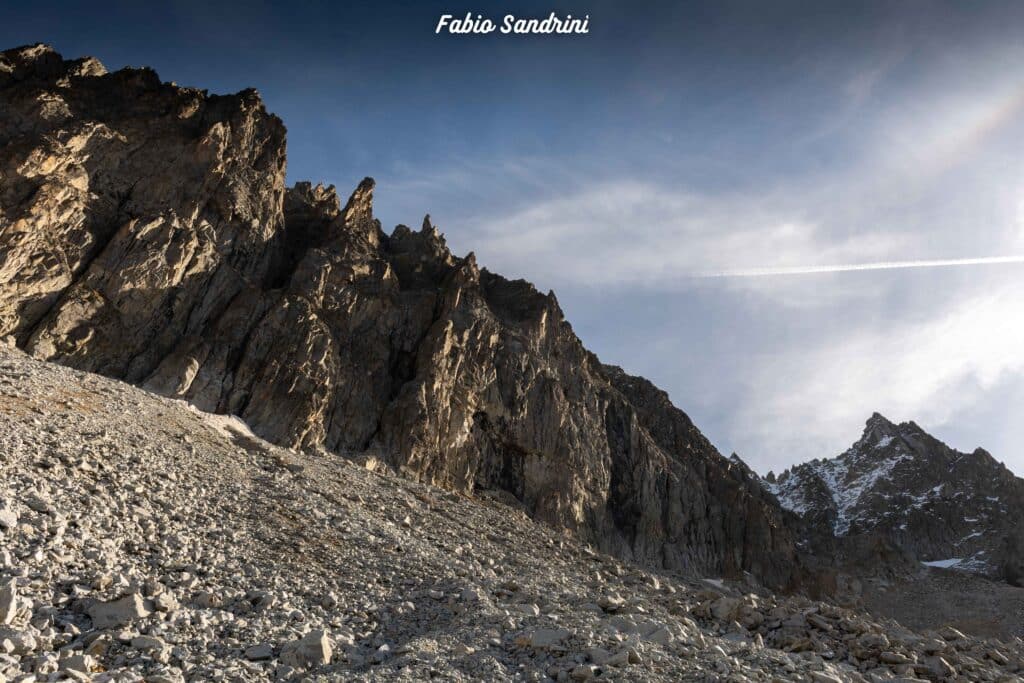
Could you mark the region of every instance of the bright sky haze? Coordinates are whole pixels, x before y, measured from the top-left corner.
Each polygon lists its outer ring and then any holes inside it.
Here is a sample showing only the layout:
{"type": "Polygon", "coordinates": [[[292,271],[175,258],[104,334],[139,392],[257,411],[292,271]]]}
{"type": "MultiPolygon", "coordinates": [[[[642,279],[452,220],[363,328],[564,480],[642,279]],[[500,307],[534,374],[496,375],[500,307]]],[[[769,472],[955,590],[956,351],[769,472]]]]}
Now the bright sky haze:
{"type": "Polygon", "coordinates": [[[4,48],[42,40],[69,58],[93,54],[109,67],[152,65],[163,79],[225,93],[255,86],[289,129],[289,179],[335,183],[343,196],[365,175],[377,178],[376,212],[388,229],[401,222],[416,227],[429,212],[458,255],[472,250],[489,269],[554,290],[576,332],[600,357],[660,385],[726,455],[734,450],[759,472],[841,452],[860,436],[864,421],[876,410],[895,421],[912,420],[961,451],[983,446],[1019,474],[1024,472],[1024,26],[1024,3],[915,0],[888,2],[643,2],[470,3],[452,2],[125,3],[20,3],[5,8],[0,37],[4,48]],[[434,35],[440,14],[589,15],[590,34],[564,36],[434,35]]]}

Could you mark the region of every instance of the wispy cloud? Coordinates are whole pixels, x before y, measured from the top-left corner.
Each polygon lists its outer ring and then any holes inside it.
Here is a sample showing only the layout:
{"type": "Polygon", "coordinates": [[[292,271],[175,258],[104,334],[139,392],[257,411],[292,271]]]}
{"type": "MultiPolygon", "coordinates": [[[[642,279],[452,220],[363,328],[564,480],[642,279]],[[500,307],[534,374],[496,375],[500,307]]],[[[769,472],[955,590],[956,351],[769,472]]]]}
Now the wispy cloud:
{"type": "Polygon", "coordinates": [[[680,288],[692,286],[686,281],[696,275],[762,267],[766,262],[780,268],[798,264],[873,260],[910,249],[911,238],[893,229],[852,236],[835,235],[808,220],[786,197],[775,195],[704,195],[661,188],[648,184],[624,181],[597,185],[573,195],[534,204],[512,214],[487,221],[475,235],[477,256],[492,268],[518,271],[551,286],[609,284],[680,288]]]}
{"type": "MultiPolygon", "coordinates": [[[[877,409],[895,420],[914,420],[941,435],[985,401],[989,393],[1001,383],[1024,383],[1024,322],[1024,285],[1012,282],[959,301],[949,309],[924,320],[893,317],[872,328],[851,329],[840,338],[813,350],[798,346],[756,364],[746,389],[750,398],[743,402],[728,430],[735,443],[763,469],[789,464],[776,454],[804,450],[813,443],[823,456],[839,453],[855,439],[865,418],[877,409]]],[[[1019,451],[996,454],[1018,465],[1019,451]]],[[[985,444],[954,442],[954,446],[966,449],[985,444]]]]}
{"type": "Polygon", "coordinates": [[[885,270],[916,268],[924,268],[1010,264],[1024,263],[1024,255],[944,259],[899,261],[847,264],[794,266],[790,267],[774,267],[696,272],[693,277],[706,278],[755,277],[783,276],[885,270]]]}
{"type": "Polygon", "coordinates": [[[462,160],[446,168],[398,170],[381,184],[381,194],[394,192],[409,206],[428,206],[457,251],[473,250],[486,267],[557,290],[576,328],[588,331],[606,359],[645,373],[668,390],[681,407],[700,411],[698,422],[722,448],[734,448],[761,470],[837,453],[856,438],[864,420],[875,410],[949,434],[957,447],[956,434],[986,431],[954,427],[966,415],[985,415],[987,431],[1004,441],[983,443],[1024,474],[1024,452],[1009,452],[1012,433],[996,422],[1011,421],[1012,406],[993,406],[995,387],[1009,387],[1000,395],[1017,396],[1024,385],[1024,292],[1019,264],[1024,262],[1024,87],[1014,71],[984,66],[1018,61],[1021,51],[1015,48],[907,79],[914,53],[897,49],[836,84],[835,111],[789,141],[768,140],[747,149],[693,159],[651,159],[646,173],[607,150],[583,161],[565,156],[462,160]],[[628,317],[637,330],[625,336],[606,331],[624,318],[604,300],[610,291],[619,303],[645,298],[658,304],[628,317]],[[721,160],[750,158],[758,173],[721,174],[721,160]],[[701,183],[699,164],[714,160],[713,174],[731,182],[701,183]],[[765,154],[778,155],[779,172],[763,160],[765,154]]]}

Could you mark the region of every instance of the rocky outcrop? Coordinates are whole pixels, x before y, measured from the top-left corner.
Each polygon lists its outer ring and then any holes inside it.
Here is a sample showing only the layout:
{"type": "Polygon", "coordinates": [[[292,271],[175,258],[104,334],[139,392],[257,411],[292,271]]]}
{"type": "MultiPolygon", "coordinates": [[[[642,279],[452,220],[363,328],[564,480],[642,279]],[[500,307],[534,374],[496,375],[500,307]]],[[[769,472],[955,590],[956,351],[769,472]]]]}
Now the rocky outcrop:
{"type": "Polygon", "coordinates": [[[971,453],[958,452],[928,434],[913,422],[894,424],[877,412],[868,420],[862,437],[840,456],[799,465],[765,482],[784,507],[800,515],[804,540],[818,555],[833,556],[838,552],[876,567],[896,566],[901,553],[933,567],[952,568],[998,577],[1019,584],[1023,575],[1019,531],[1024,523],[1024,482],[980,447],[971,453]],[[887,555],[880,563],[871,552],[887,555]]]}
{"type": "Polygon", "coordinates": [[[262,107],[254,90],[223,98],[161,82],[153,71],[128,69],[109,74],[94,60],[67,61],[43,45],[3,52],[0,61],[0,332],[37,357],[120,378],[209,411],[239,415],[261,436],[279,445],[329,450],[380,463],[416,479],[466,494],[495,489],[511,494],[530,513],[608,551],[658,567],[732,576],[747,571],[775,586],[794,585],[799,573],[794,544],[778,505],[746,469],[721,457],[684,414],[650,383],[603,364],[577,339],[553,295],[478,268],[472,254],[456,258],[428,217],[418,232],[401,225],[387,235],[372,214],[373,180],[366,179],[343,206],[333,188],[300,183],[286,190],[284,127],[262,107]]]}
{"type": "Polygon", "coordinates": [[[265,281],[269,265],[268,244],[280,229],[285,160],[283,124],[265,112],[255,90],[223,98],[163,83],[151,69],[126,69],[109,75],[96,60],[65,61],[46,46],[36,46],[3,53],[0,59],[0,183],[3,251],[0,257],[0,330],[47,358],[136,381],[151,375],[157,363],[185,337],[216,319],[234,296],[265,281]]]}

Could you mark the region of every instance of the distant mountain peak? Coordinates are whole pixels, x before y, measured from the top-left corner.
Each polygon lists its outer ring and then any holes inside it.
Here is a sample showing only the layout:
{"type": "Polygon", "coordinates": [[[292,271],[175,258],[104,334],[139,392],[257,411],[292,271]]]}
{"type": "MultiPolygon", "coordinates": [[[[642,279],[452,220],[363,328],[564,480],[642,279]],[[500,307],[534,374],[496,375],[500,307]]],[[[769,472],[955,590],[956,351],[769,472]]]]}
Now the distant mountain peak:
{"type": "Polygon", "coordinates": [[[886,445],[900,434],[900,429],[898,425],[889,420],[876,411],[866,422],[861,438],[858,444],[872,444],[877,445],[881,443],[886,445]]]}
{"type": "Polygon", "coordinates": [[[776,495],[781,505],[800,516],[804,523],[804,543],[843,542],[843,538],[872,534],[905,549],[928,566],[961,569],[985,574],[1008,576],[1006,566],[1019,564],[1016,548],[1021,544],[1007,543],[1024,521],[1024,481],[1016,477],[981,447],[969,454],[952,449],[911,421],[896,424],[876,411],[867,421],[862,437],[843,453],[833,458],[817,459],[788,469],[774,481],[763,480],[766,488],[776,495]]]}
{"type": "Polygon", "coordinates": [[[868,427],[879,424],[895,427],[895,423],[894,423],[876,410],[868,419],[866,423],[868,427]]]}

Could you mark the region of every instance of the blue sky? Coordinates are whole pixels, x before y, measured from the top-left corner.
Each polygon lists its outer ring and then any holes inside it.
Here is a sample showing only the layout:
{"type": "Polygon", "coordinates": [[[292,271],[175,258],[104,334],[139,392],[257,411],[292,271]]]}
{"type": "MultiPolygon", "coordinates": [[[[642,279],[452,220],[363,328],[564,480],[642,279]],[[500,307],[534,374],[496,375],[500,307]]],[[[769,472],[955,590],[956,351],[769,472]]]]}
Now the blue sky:
{"type": "Polygon", "coordinates": [[[224,3],[212,8],[200,3],[23,3],[5,9],[0,35],[4,47],[44,40],[67,56],[96,55],[109,67],[152,65],[164,79],[226,93],[254,85],[289,128],[289,179],[334,182],[343,194],[366,174],[377,178],[376,209],[385,225],[417,224],[428,211],[458,254],[473,249],[482,265],[555,291],[580,337],[603,358],[662,385],[723,452],[737,451],[760,472],[844,451],[873,411],[918,423],[961,450],[982,445],[1020,474],[1024,468],[1024,265],[1013,264],[740,278],[695,279],[694,272],[1024,254],[1024,3],[905,1],[696,3],[530,2],[224,3]],[[436,36],[433,31],[441,13],[590,14],[591,34],[584,36],[436,36]]]}

